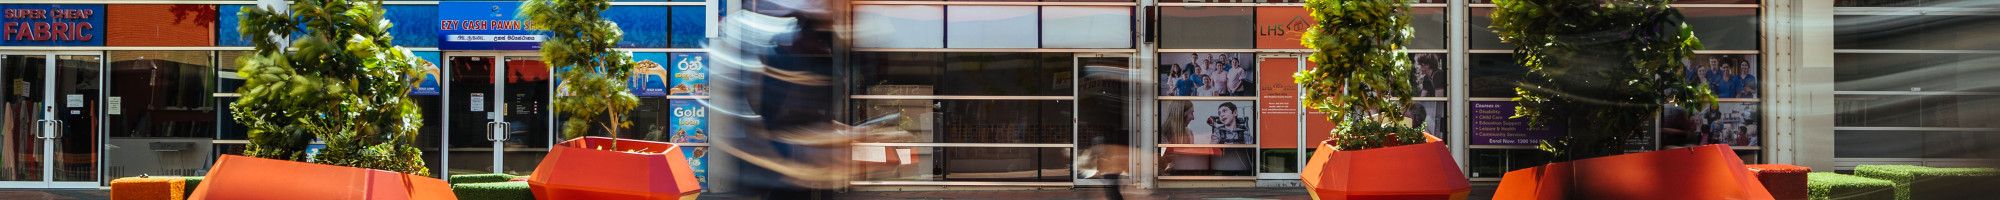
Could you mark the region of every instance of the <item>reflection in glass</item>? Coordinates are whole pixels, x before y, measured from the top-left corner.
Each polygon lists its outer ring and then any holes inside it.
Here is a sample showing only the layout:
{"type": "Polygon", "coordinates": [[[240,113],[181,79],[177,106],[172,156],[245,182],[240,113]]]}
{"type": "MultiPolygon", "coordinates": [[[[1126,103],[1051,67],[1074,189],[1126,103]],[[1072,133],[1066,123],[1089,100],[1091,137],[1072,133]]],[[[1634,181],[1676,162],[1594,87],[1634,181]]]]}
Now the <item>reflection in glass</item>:
{"type": "Polygon", "coordinates": [[[98,181],[98,159],[100,138],[97,127],[101,120],[97,117],[104,111],[101,100],[104,89],[100,82],[100,73],[102,73],[102,61],[100,56],[66,56],[57,56],[55,94],[63,95],[60,103],[49,103],[59,105],[55,112],[60,127],[52,137],[57,146],[53,156],[54,168],[54,181],[98,181]]]}
{"type": "Polygon", "coordinates": [[[1162,176],[1254,176],[1255,171],[1250,167],[1258,165],[1253,164],[1257,149],[1253,148],[1165,148],[1165,152],[1158,161],[1162,176]]]}
{"type": "Polygon", "coordinates": [[[1759,39],[1761,35],[1758,12],[1756,8],[1684,8],[1678,8],[1686,18],[1685,24],[1694,28],[1694,33],[1701,41],[1705,50],[1756,50],[1761,46],[1759,39]]]}
{"type": "Polygon", "coordinates": [[[1471,97],[1512,97],[1516,96],[1514,89],[1517,82],[1522,80],[1528,71],[1523,67],[1515,64],[1511,54],[1467,54],[1468,60],[1468,92],[1471,97]]]}
{"type": "Polygon", "coordinates": [[[1071,58],[1068,53],[863,53],[857,55],[853,75],[857,94],[880,95],[969,95],[992,96],[1068,96],[1072,88],[1067,77],[1072,73],[1071,58]]]}
{"type": "Polygon", "coordinates": [[[210,149],[209,140],[213,137],[217,105],[209,97],[215,90],[215,70],[210,64],[213,60],[209,51],[110,51],[111,65],[111,98],[119,99],[117,112],[107,114],[110,139],[106,140],[105,159],[111,169],[105,173],[112,177],[136,176],[141,174],[199,176],[198,170],[206,167],[210,149]],[[153,149],[154,143],[169,148],[153,149]]]}
{"type": "Polygon", "coordinates": [[[1961,91],[1976,92],[2000,92],[2000,80],[1991,77],[2000,77],[2000,70],[1996,70],[1991,63],[2000,62],[2000,57],[1993,54],[1898,54],[1876,53],[1839,53],[1834,55],[1835,63],[1835,91],[1902,91],[1925,92],[1961,91]]]}
{"type": "Polygon", "coordinates": [[[1990,120],[2000,116],[2000,96],[1978,95],[1836,95],[1835,100],[1837,110],[1835,126],[1844,127],[1980,127],[1987,128],[2000,127],[2000,123],[1990,120]]]}
{"type": "Polygon", "coordinates": [[[1132,48],[1134,35],[1132,31],[1132,8],[1120,6],[1042,6],[1041,26],[1042,48],[1132,48]]]}
{"type": "Polygon", "coordinates": [[[0,62],[1,70],[0,75],[5,81],[0,83],[6,91],[4,100],[6,120],[4,132],[4,148],[0,148],[0,156],[4,156],[5,163],[0,163],[0,181],[44,181],[42,163],[48,161],[41,146],[46,143],[37,137],[42,135],[37,123],[41,115],[39,111],[45,102],[42,101],[46,91],[43,86],[46,79],[42,76],[47,68],[49,56],[44,55],[4,55],[4,62],[0,62]]]}
{"type": "Polygon", "coordinates": [[[1036,34],[1038,26],[1035,15],[1039,7],[1031,6],[949,6],[946,13],[946,47],[955,48],[1036,48],[1038,39],[1036,34]]]}
{"type": "Polygon", "coordinates": [[[943,6],[929,5],[855,5],[853,18],[855,27],[854,46],[862,48],[944,48],[944,41],[943,6]]]}
{"type": "Polygon", "coordinates": [[[1168,6],[1160,8],[1160,48],[1167,49],[1248,49],[1253,48],[1254,40],[1254,21],[1252,7],[1180,7],[1168,6]]]}
{"type": "Polygon", "coordinates": [[[1525,149],[1471,149],[1468,158],[1470,162],[1468,169],[1472,178],[1499,178],[1503,174],[1510,171],[1537,166],[1549,163],[1546,153],[1536,149],[1527,148],[1525,149]]]}

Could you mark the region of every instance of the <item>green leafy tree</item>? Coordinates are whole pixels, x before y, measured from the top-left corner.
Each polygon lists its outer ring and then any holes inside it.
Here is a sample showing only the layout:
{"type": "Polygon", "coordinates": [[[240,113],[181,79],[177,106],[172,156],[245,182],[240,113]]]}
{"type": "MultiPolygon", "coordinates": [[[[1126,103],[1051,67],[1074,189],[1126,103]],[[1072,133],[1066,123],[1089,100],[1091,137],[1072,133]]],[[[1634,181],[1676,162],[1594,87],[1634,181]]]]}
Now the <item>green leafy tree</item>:
{"type": "Polygon", "coordinates": [[[407,49],[392,45],[388,30],[392,25],[383,19],[383,9],[379,1],[319,0],[291,0],[288,12],[279,12],[266,8],[244,8],[239,31],[255,44],[255,51],[237,60],[241,67],[237,73],[246,80],[238,90],[243,96],[232,104],[233,118],[248,127],[251,141],[245,154],[256,157],[304,161],[306,145],[314,138],[322,139],[327,145],[313,160],[318,163],[386,170],[428,176],[419,150],[412,146],[422,122],[418,107],[407,95],[412,88],[411,80],[420,77],[416,60],[407,49]],[[291,35],[288,52],[280,43],[286,35],[291,35]]]}
{"type": "Polygon", "coordinates": [[[1673,0],[1497,0],[1491,27],[1505,43],[1518,46],[1514,51],[1517,63],[1530,71],[1516,87],[1516,118],[1528,118],[1536,126],[1558,124],[1566,128],[1567,136],[1542,142],[1540,148],[1553,154],[1557,159],[1572,160],[1620,154],[1624,140],[1652,131],[1646,124],[1667,105],[1694,108],[1714,105],[1715,97],[1704,84],[1687,78],[1684,62],[1703,46],[1677,9],[1670,6],[1673,0]]]}
{"type": "Polygon", "coordinates": [[[1338,122],[1338,129],[1334,130],[1335,146],[1336,150],[1354,150],[1421,143],[1426,139],[1418,128],[1411,127],[1403,115],[1402,108],[1411,104],[1414,90],[1409,79],[1412,68],[1408,54],[1404,51],[1413,31],[1410,22],[1407,0],[1307,0],[1305,6],[1318,21],[1307,30],[1301,41],[1302,45],[1314,50],[1309,59],[1318,65],[1293,75],[1294,81],[1300,84],[1305,107],[1331,114],[1327,120],[1338,122]]]}
{"type": "Polygon", "coordinates": [[[562,131],[565,138],[574,138],[589,135],[596,128],[615,137],[619,130],[629,126],[626,117],[628,112],[638,105],[638,98],[628,91],[627,80],[633,68],[630,53],[614,49],[622,34],[616,24],[601,17],[601,13],[610,7],[609,0],[528,0],[521,5],[520,14],[528,19],[531,29],[546,31],[550,36],[542,43],[540,54],[546,63],[558,68],[562,91],[555,99],[553,109],[565,116],[562,131]]]}

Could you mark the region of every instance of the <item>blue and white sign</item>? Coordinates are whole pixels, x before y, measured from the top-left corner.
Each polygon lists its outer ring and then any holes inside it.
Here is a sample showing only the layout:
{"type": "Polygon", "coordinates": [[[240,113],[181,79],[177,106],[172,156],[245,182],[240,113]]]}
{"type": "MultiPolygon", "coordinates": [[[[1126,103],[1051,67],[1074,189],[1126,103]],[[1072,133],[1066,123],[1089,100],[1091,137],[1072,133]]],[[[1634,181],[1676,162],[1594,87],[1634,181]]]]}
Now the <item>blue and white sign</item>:
{"type": "Polygon", "coordinates": [[[674,63],[672,68],[673,78],[670,95],[695,95],[693,96],[707,95],[707,88],[708,62],[704,53],[674,53],[674,63]]]}
{"type": "Polygon", "coordinates": [[[670,142],[681,143],[704,143],[708,142],[708,120],[706,117],[707,112],[705,107],[699,100],[675,99],[669,102],[672,116],[671,121],[670,130],[673,134],[670,142]]]}
{"type": "Polygon", "coordinates": [[[542,42],[547,36],[528,29],[529,25],[527,21],[517,16],[521,2],[459,2],[445,1],[438,4],[438,46],[440,50],[537,50],[542,42]]]}
{"type": "Polygon", "coordinates": [[[441,57],[440,52],[430,51],[418,51],[413,53],[417,58],[417,68],[424,73],[413,85],[414,86],[409,95],[416,96],[436,96],[441,94],[441,85],[440,81],[442,77],[440,68],[434,63],[439,63],[441,57]]]}
{"type": "Polygon", "coordinates": [[[5,13],[0,18],[0,46],[103,46],[105,33],[105,6],[98,4],[0,4],[0,12],[5,13]]]}
{"type": "Polygon", "coordinates": [[[668,95],[667,82],[671,81],[673,76],[669,68],[661,63],[670,61],[667,53],[632,53],[634,62],[632,71],[628,80],[628,88],[630,92],[636,96],[647,97],[656,97],[668,95]]]}

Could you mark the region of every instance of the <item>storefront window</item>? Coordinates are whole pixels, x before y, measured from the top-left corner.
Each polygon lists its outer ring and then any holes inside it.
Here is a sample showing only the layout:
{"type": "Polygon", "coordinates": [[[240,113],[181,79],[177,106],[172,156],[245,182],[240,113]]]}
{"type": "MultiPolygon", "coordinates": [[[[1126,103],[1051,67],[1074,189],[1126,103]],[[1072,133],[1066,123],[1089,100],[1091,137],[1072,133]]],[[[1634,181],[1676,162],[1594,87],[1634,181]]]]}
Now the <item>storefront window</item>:
{"type": "Polygon", "coordinates": [[[1135,37],[1132,33],[1132,7],[1102,6],[1042,6],[1041,23],[1042,48],[1131,48],[1135,37]]]}
{"type": "Polygon", "coordinates": [[[119,100],[120,112],[110,113],[110,137],[128,137],[210,138],[216,124],[213,117],[218,105],[208,97],[216,90],[215,69],[210,51],[110,51],[112,92],[108,98],[119,100]]]}
{"type": "Polygon", "coordinates": [[[855,5],[854,10],[855,38],[853,42],[856,47],[865,48],[944,48],[944,7],[932,5],[855,5]]]}
{"type": "Polygon", "coordinates": [[[1248,49],[1253,48],[1254,30],[1252,7],[1159,7],[1161,15],[1159,21],[1160,48],[1167,49],[1248,49]]]}
{"type": "Polygon", "coordinates": [[[946,14],[946,46],[952,48],[1037,48],[1037,32],[1038,25],[1035,18],[1038,8],[1034,6],[948,6],[946,14]]]}

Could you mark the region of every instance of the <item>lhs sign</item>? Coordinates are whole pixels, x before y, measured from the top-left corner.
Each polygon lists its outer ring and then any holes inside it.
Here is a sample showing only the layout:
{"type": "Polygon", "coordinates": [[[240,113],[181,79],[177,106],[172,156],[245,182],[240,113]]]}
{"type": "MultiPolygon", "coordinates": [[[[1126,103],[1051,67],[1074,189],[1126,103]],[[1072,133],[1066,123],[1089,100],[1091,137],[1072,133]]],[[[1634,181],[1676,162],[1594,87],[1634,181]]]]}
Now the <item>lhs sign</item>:
{"type": "Polygon", "coordinates": [[[521,2],[448,2],[439,2],[438,8],[439,28],[438,33],[440,38],[438,46],[440,50],[538,50],[541,42],[545,40],[546,36],[537,32],[528,30],[528,22],[516,16],[521,2]]]}
{"type": "Polygon", "coordinates": [[[5,4],[0,6],[0,26],[0,46],[102,46],[104,31],[102,27],[105,22],[103,5],[75,4],[5,4]]]}

